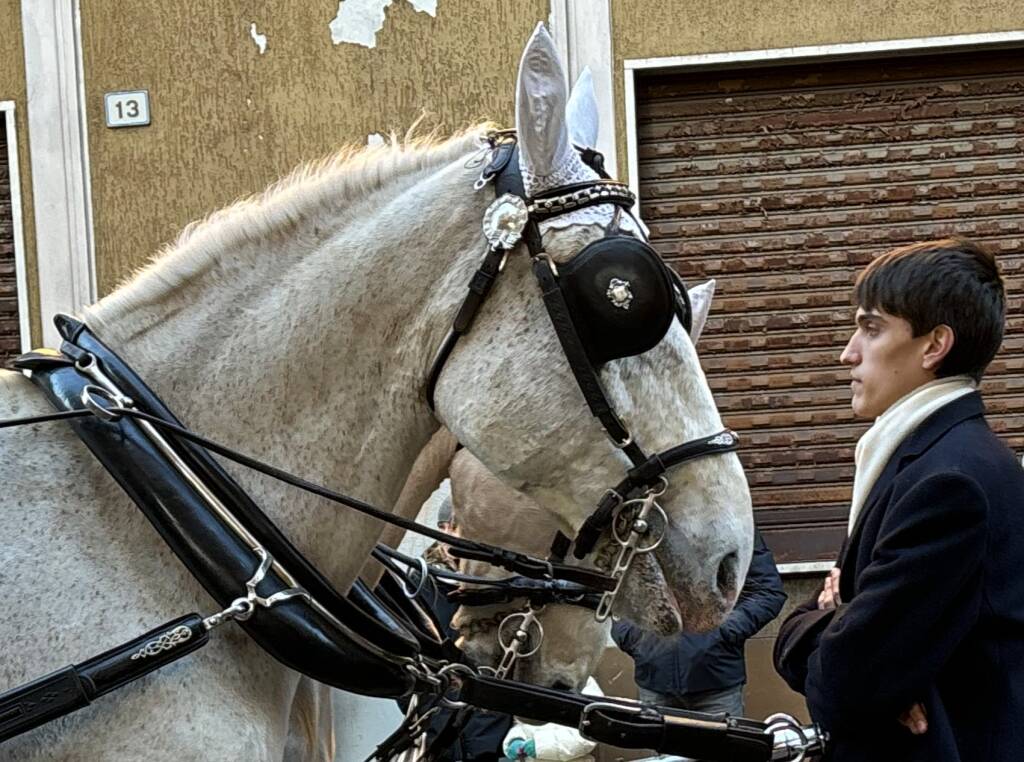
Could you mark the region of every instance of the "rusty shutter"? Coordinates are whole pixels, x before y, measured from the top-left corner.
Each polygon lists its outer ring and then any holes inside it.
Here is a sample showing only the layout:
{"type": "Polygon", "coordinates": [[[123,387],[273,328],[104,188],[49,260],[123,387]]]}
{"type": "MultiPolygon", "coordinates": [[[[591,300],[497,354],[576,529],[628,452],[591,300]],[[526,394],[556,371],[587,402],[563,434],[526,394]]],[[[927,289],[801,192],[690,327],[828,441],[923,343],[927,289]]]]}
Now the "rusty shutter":
{"type": "Polygon", "coordinates": [[[9,158],[9,152],[4,115],[0,110],[0,367],[9,358],[19,353],[21,349],[19,329],[19,314],[15,258],[12,199],[9,158]]]}
{"type": "Polygon", "coordinates": [[[641,208],[658,248],[691,285],[709,277],[717,280],[716,298],[699,350],[724,420],[743,436],[742,458],[752,490],[758,521],[779,562],[832,560],[844,534],[853,476],[853,446],[867,426],[853,418],[849,405],[849,376],[837,359],[852,329],[851,287],[855,274],[874,256],[904,243],[959,234],[988,242],[1000,260],[1009,293],[1008,334],[983,387],[993,428],[1016,450],[1024,449],[1024,320],[1022,313],[1024,188],[1024,59],[1019,52],[978,53],[808,65],[723,72],[637,74],[637,125],[641,208]]]}

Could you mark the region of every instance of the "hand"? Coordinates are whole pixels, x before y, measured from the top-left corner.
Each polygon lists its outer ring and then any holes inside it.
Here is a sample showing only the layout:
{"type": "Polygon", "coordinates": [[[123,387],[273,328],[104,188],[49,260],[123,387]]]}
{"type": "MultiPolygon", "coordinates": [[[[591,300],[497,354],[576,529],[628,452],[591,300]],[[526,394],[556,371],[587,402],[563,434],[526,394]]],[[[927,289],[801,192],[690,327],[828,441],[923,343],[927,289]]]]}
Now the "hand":
{"type": "Polygon", "coordinates": [[[819,610],[826,610],[836,608],[841,602],[839,592],[840,568],[833,568],[830,572],[824,583],[823,590],[819,595],[817,605],[819,610]]]}
{"type": "Polygon", "coordinates": [[[917,735],[921,735],[925,733],[928,727],[926,709],[921,703],[915,703],[899,717],[899,722],[909,729],[912,734],[917,735]]]}

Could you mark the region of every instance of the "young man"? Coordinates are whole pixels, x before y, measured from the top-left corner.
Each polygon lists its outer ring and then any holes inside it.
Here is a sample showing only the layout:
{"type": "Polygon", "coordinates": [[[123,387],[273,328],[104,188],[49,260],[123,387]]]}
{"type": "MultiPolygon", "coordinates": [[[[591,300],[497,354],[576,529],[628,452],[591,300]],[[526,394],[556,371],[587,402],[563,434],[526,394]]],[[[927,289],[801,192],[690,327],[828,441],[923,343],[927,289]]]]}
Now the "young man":
{"type": "Polygon", "coordinates": [[[887,253],[870,264],[856,282],[856,330],[839,359],[851,369],[854,414],[876,421],[856,447],[856,471],[848,537],[822,593],[799,608],[785,621],[776,644],[775,667],[793,688],[805,694],[812,717],[832,735],[826,759],[838,762],[1009,762],[1024,759],[1024,472],[1014,455],[989,430],[976,386],[1001,343],[1005,316],[1003,285],[993,255],[965,239],[921,243],[887,253]]]}

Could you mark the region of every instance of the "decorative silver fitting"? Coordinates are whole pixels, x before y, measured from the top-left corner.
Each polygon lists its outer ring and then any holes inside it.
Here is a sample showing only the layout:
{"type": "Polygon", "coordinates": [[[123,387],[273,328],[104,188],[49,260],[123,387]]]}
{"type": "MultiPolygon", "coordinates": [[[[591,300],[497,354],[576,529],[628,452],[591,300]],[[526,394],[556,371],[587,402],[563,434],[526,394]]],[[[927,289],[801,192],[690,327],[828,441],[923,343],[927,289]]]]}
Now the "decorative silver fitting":
{"type": "Polygon", "coordinates": [[[485,237],[492,248],[498,248],[511,249],[520,239],[529,217],[525,201],[520,197],[507,192],[491,203],[484,214],[482,225],[485,237]]]}
{"type": "Polygon", "coordinates": [[[190,640],[192,636],[191,628],[181,625],[170,631],[162,634],[158,637],[145,643],[140,649],[129,658],[132,660],[138,660],[158,655],[190,640]]]}
{"type": "Polygon", "coordinates": [[[610,302],[616,307],[628,311],[634,297],[630,287],[631,285],[629,281],[616,278],[612,278],[606,291],[606,295],[610,302]]]}
{"type": "Polygon", "coordinates": [[[247,595],[235,599],[227,608],[204,619],[202,624],[206,630],[210,630],[228,621],[245,621],[251,617],[257,606],[269,609],[287,600],[298,597],[311,604],[311,599],[307,591],[300,587],[285,588],[268,597],[259,596],[256,589],[274,563],[274,559],[260,545],[252,549],[260,559],[260,563],[254,574],[246,583],[247,595]]]}
{"type": "Polygon", "coordinates": [[[726,430],[709,440],[707,444],[714,446],[731,446],[737,442],[738,438],[733,431],[726,430]]]}

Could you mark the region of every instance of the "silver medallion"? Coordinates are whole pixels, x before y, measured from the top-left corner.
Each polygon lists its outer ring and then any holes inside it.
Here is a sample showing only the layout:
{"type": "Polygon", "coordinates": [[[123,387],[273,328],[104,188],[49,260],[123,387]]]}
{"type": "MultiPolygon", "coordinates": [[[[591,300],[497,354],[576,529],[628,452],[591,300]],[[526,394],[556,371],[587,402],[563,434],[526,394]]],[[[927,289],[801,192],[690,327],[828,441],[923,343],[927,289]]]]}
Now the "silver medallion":
{"type": "Polygon", "coordinates": [[[612,278],[605,294],[614,306],[625,310],[629,310],[633,297],[629,281],[622,280],[617,278],[612,278]]]}
{"type": "Polygon", "coordinates": [[[505,194],[493,201],[484,213],[483,222],[483,231],[486,238],[491,247],[510,249],[519,241],[528,220],[528,212],[526,204],[522,198],[512,194],[505,194]]]}

